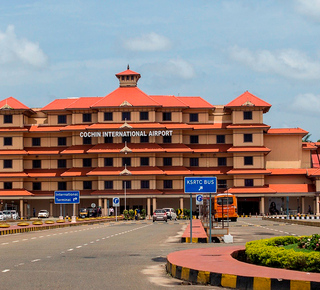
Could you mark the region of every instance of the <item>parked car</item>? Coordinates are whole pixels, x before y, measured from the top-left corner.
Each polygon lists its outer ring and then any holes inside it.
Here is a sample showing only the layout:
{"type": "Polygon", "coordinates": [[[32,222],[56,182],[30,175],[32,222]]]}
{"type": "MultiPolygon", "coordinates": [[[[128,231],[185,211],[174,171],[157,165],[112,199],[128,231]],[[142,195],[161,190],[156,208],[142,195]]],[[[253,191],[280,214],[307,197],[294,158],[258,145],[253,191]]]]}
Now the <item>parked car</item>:
{"type": "Polygon", "coordinates": [[[156,209],[153,214],[153,222],[158,221],[158,220],[161,221],[166,221],[167,223],[167,219],[168,219],[166,210],[162,209],[156,209]]]}
{"type": "Polygon", "coordinates": [[[167,217],[171,220],[177,220],[177,215],[174,209],[172,208],[164,208],[164,209],[167,213],[167,217]]]}
{"type": "Polygon", "coordinates": [[[0,211],[0,220],[3,221],[4,220],[4,216],[2,211],[0,211]]]}
{"type": "Polygon", "coordinates": [[[46,210],[40,210],[38,214],[38,218],[48,218],[49,216],[49,212],[46,210]]]}
{"type": "Polygon", "coordinates": [[[7,220],[12,218],[11,215],[11,210],[3,210],[3,211],[4,220],[7,220]]]}
{"type": "Polygon", "coordinates": [[[19,219],[19,215],[17,211],[15,210],[11,210],[11,218],[15,220],[18,220],[19,219]]]}

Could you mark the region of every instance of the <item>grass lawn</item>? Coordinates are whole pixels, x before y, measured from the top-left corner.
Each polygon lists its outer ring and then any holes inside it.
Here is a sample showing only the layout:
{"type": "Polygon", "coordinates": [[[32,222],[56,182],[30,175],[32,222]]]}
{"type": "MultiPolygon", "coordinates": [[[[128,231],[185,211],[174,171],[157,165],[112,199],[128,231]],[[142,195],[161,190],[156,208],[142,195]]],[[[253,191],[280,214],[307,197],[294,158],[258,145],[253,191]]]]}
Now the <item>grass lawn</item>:
{"type": "Polygon", "coordinates": [[[299,248],[297,243],[295,244],[291,244],[284,246],[284,248],[290,250],[288,249],[292,249],[297,252],[306,252],[304,253],[314,252],[314,251],[301,248],[299,248]]]}

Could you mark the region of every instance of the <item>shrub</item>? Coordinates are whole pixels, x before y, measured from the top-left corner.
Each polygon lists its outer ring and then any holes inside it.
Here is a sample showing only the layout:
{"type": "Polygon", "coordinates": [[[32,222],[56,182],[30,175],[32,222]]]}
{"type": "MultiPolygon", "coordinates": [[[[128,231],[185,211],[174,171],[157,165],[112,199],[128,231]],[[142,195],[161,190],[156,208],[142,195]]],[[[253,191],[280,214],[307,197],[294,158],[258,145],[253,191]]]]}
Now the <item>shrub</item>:
{"type": "Polygon", "coordinates": [[[307,249],[309,250],[320,251],[320,236],[319,234],[315,234],[311,236],[308,236],[300,237],[298,243],[298,247],[301,248],[307,249]]]}
{"type": "Polygon", "coordinates": [[[125,210],[123,211],[124,219],[128,220],[129,218],[129,214],[128,210],[125,210]]]}
{"type": "Polygon", "coordinates": [[[129,213],[129,219],[132,219],[133,220],[135,215],[135,211],[133,209],[129,209],[128,215],[129,213]]]}
{"type": "Polygon", "coordinates": [[[143,209],[141,211],[141,218],[144,219],[146,218],[146,211],[147,210],[143,209]]]}
{"type": "Polygon", "coordinates": [[[290,237],[280,237],[268,239],[253,241],[246,243],[246,253],[248,261],[251,263],[264,266],[280,268],[310,272],[316,272],[320,273],[320,253],[316,252],[305,253],[301,252],[297,252],[292,249],[288,250],[283,247],[283,246],[291,244],[298,243],[299,239],[296,237],[290,237]]]}

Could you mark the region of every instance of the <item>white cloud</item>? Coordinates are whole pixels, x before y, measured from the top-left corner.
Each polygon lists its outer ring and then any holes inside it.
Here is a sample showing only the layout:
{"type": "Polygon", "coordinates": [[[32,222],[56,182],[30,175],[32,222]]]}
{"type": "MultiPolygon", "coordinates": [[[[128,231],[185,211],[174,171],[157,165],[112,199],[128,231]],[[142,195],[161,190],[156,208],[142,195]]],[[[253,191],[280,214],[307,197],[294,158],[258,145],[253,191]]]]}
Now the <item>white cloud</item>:
{"type": "Polygon", "coordinates": [[[195,71],[192,65],[186,61],[180,58],[176,58],[178,59],[173,59],[169,60],[166,62],[157,63],[153,63],[146,65],[148,72],[152,71],[153,73],[157,75],[161,78],[166,78],[173,79],[171,78],[187,79],[191,79],[195,77],[195,71]]]}
{"type": "Polygon", "coordinates": [[[302,94],[298,95],[295,97],[293,102],[290,106],[290,108],[296,111],[304,112],[309,113],[316,113],[318,114],[320,110],[320,95],[316,95],[309,93],[305,93],[307,94],[302,94]]]}
{"type": "Polygon", "coordinates": [[[153,32],[150,32],[152,33],[142,35],[141,37],[133,38],[124,41],[123,44],[126,49],[134,51],[162,51],[170,49],[171,45],[171,43],[169,39],[163,36],[153,32]]]}
{"type": "Polygon", "coordinates": [[[0,65],[7,64],[26,64],[35,67],[40,68],[46,66],[48,58],[44,52],[40,48],[38,43],[35,43],[23,38],[18,38],[15,33],[13,25],[9,25],[5,32],[0,31],[0,65]]]}
{"type": "Polygon", "coordinates": [[[236,46],[230,49],[230,54],[231,58],[251,68],[252,70],[260,72],[276,74],[289,78],[311,80],[316,80],[320,78],[320,65],[319,61],[311,60],[304,54],[299,51],[291,49],[282,50],[274,52],[267,50],[262,50],[253,52],[245,48],[240,48],[236,46]]]}
{"type": "Polygon", "coordinates": [[[298,12],[312,18],[313,19],[320,22],[320,0],[296,0],[296,8],[298,12]]]}

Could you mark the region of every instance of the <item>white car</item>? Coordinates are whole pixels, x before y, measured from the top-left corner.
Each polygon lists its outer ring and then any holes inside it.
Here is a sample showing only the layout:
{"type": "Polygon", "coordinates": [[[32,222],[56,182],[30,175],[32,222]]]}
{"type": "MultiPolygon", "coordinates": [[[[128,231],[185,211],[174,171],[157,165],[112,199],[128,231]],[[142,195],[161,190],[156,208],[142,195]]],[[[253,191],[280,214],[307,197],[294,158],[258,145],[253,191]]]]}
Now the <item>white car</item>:
{"type": "Polygon", "coordinates": [[[18,220],[19,219],[19,215],[16,210],[11,210],[11,218],[15,220],[18,220]]]}
{"type": "Polygon", "coordinates": [[[12,218],[11,214],[11,210],[3,210],[3,212],[4,220],[11,219],[12,218]]]}
{"type": "Polygon", "coordinates": [[[2,211],[0,211],[0,220],[3,221],[4,220],[4,216],[2,211]]]}
{"type": "Polygon", "coordinates": [[[177,216],[174,209],[172,208],[163,208],[167,213],[167,217],[171,220],[177,220],[177,216]]]}
{"type": "Polygon", "coordinates": [[[38,214],[38,218],[48,218],[49,216],[49,212],[46,210],[40,210],[38,214]]]}

